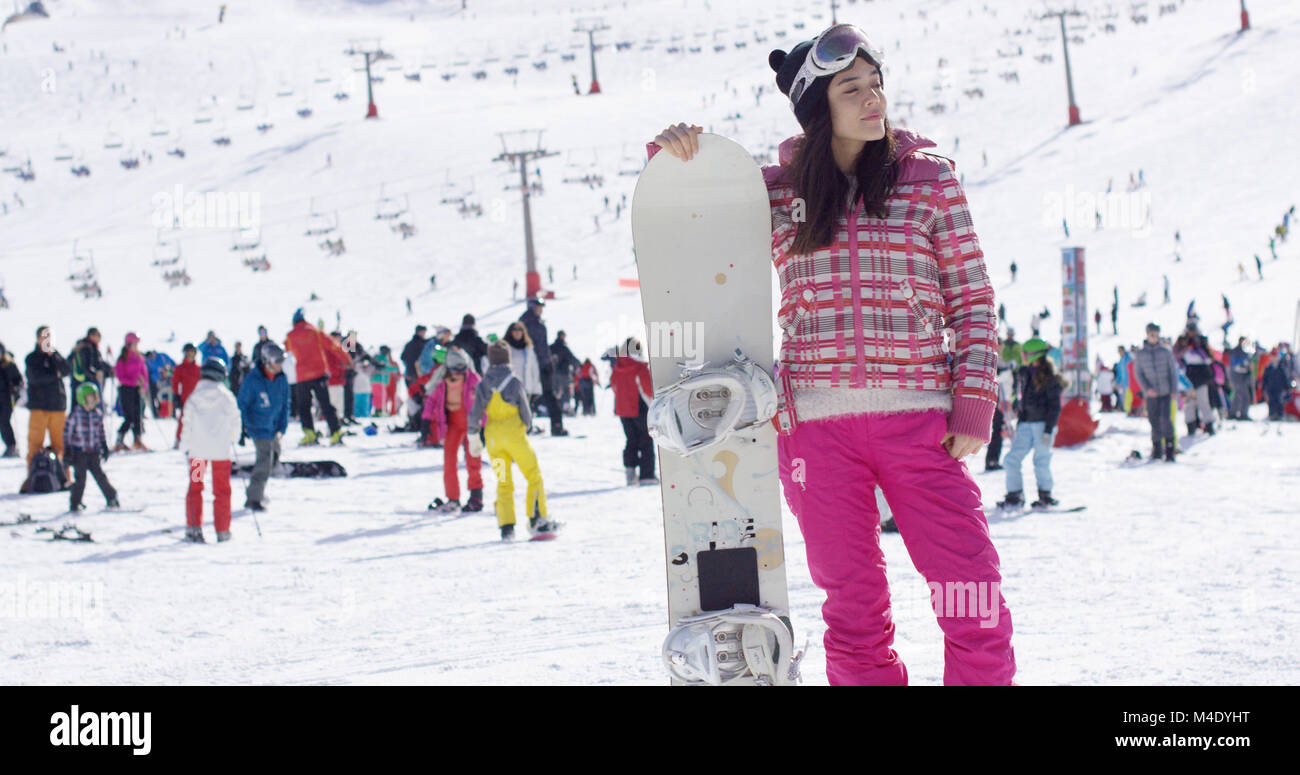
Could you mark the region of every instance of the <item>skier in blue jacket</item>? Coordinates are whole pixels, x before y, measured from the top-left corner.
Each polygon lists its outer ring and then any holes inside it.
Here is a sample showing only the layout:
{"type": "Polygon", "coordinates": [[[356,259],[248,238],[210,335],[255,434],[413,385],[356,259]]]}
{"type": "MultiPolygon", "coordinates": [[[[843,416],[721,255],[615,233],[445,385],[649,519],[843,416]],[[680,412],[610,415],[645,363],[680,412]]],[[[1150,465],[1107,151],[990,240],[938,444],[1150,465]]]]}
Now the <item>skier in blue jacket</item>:
{"type": "Polygon", "coordinates": [[[200,361],[205,363],[210,358],[216,358],[222,361],[229,371],[230,364],[230,358],[224,346],[214,332],[210,330],[207,334],[205,341],[199,344],[198,348],[200,355],[200,361]]]}
{"type": "Polygon", "coordinates": [[[278,344],[267,342],[260,349],[261,362],[246,375],[241,384],[237,400],[246,432],[253,440],[257,455],[246,497],[245,507],[257,511],[264,510],[264,493],[267,480],[280,455],[280,440],[287,427],[289,416],[290,402],[288,378],[281,372],[285,354],[278,344]]]}

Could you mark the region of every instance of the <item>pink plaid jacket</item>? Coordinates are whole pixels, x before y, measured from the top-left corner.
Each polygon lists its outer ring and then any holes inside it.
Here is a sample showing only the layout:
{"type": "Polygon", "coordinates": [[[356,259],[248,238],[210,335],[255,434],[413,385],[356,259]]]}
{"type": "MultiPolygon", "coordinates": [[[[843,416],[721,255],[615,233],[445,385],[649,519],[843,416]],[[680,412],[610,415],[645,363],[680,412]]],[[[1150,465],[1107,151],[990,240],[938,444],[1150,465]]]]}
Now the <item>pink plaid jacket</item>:
{"type": "Polygon", "coordinates": [[[789,253],[796,232],[794,192],[784,175],[799,136],[785,140],[780,147],[780,165],[763,168],[772,211],[772,256],[782,288],[778,319],[784,334],[780,355],[782,376],[789,389],[842,388],[933,391],[952,395],[947,430],[989,441],[997,394],[996,380],[997,350],[994,294],[963,192],[950,160],[920,151],[936,144],[909,131],[895,129],[900,167],[896,189],[887,202],[888,216],[883,219],[861,212],[861,202],[845,208],[834,244],[803,256],[789,253]]]}

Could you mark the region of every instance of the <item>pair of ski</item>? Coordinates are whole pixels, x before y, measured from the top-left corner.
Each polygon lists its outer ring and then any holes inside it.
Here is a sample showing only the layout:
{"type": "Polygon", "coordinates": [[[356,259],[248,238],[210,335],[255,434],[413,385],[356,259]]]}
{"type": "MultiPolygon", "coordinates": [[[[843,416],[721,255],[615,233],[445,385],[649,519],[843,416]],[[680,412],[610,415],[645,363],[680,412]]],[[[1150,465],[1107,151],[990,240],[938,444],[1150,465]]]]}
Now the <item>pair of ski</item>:
{"type": "Polygon", "coordinates": [[[51,540],[62,540],[80,542],[94,542],[90,532],[84,531],[80,529],[73,523],[65,523],[62,527],[57,530],[49,527],[41,527],[36,530],[37,533],[51,533],[51,540]]]}
{"type": "Polygon", "coordinates": [[[1076,513],[1086,510],[1087,506],[1076,506],[1070,507],[1057,505],[1042,507],[1022,504],[1008,505],[998,504],[987,511],[997,516],[1026,513],[1061,514],[1066,513],[1076,513]]]}

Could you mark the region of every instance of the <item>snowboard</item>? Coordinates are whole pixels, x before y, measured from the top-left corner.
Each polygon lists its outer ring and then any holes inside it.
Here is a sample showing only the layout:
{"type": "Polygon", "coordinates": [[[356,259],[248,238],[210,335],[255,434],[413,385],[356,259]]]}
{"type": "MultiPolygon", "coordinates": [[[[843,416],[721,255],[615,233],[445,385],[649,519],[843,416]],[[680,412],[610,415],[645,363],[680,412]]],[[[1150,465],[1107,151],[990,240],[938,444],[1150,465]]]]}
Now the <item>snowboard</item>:
{"type": "MultiPolygon", "coordinates": [[[[342,465],[334,461],[281,461],[272,467],[271,476],[278,478],[322,478],[347,477],[346,471],[342,465]]],[[[232,472],[234,476],[251,476],[256,464],[249,463],[234,466],[232,472]]]]}
{"type": "MultiPolygon", "coordinates": [[[[637,183],[630,211],[646,335],[643,344],[657,397],[679,381],[686,366],[724,367],[739,351],[772,376],[774,327],[769,196],[760,169],[746,149],[723,136],[699,134],[699,153],[688,163],[660,151],[647,163],[637,183]]],[[[750,642],[746,617],[775,615],[788,632],[764,644],[784,666],[776,683],[793,682],[792,626],[789,621],[775,426],[765,421],[731,433],[722,443],[686,455],[658,446],[666,561],[669,637],[664,646],[664,661],[674,685],[768,683],[750,671],[721,670],[695,681],[671,667],[685,657],[683,629],[709,630],[695,644],[712,637],[718,650],[731,650],[714,657],[715,664],[743,668],[750,642]],[[722,611],[734,613],[709,619],[706,614],[722,611]]]]}

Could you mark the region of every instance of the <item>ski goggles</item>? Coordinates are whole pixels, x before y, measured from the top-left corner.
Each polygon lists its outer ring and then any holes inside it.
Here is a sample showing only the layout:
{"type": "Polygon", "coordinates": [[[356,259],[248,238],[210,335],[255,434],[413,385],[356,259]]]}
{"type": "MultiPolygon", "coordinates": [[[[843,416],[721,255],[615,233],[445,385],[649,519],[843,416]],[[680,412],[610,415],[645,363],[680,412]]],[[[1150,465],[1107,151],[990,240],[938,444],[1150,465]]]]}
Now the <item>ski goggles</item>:
{"type": "Polygon", "coordinates": [[[838,24],[827,29],[814,39],[812,46],[793,82],[789,93],[792,105],[796,105],[817,78],[838,73],[851,66],[859,53],[865,54],[879,66],[883,63],[883,51],[875,47],[859,27],[849,24],[838,24]]]}

